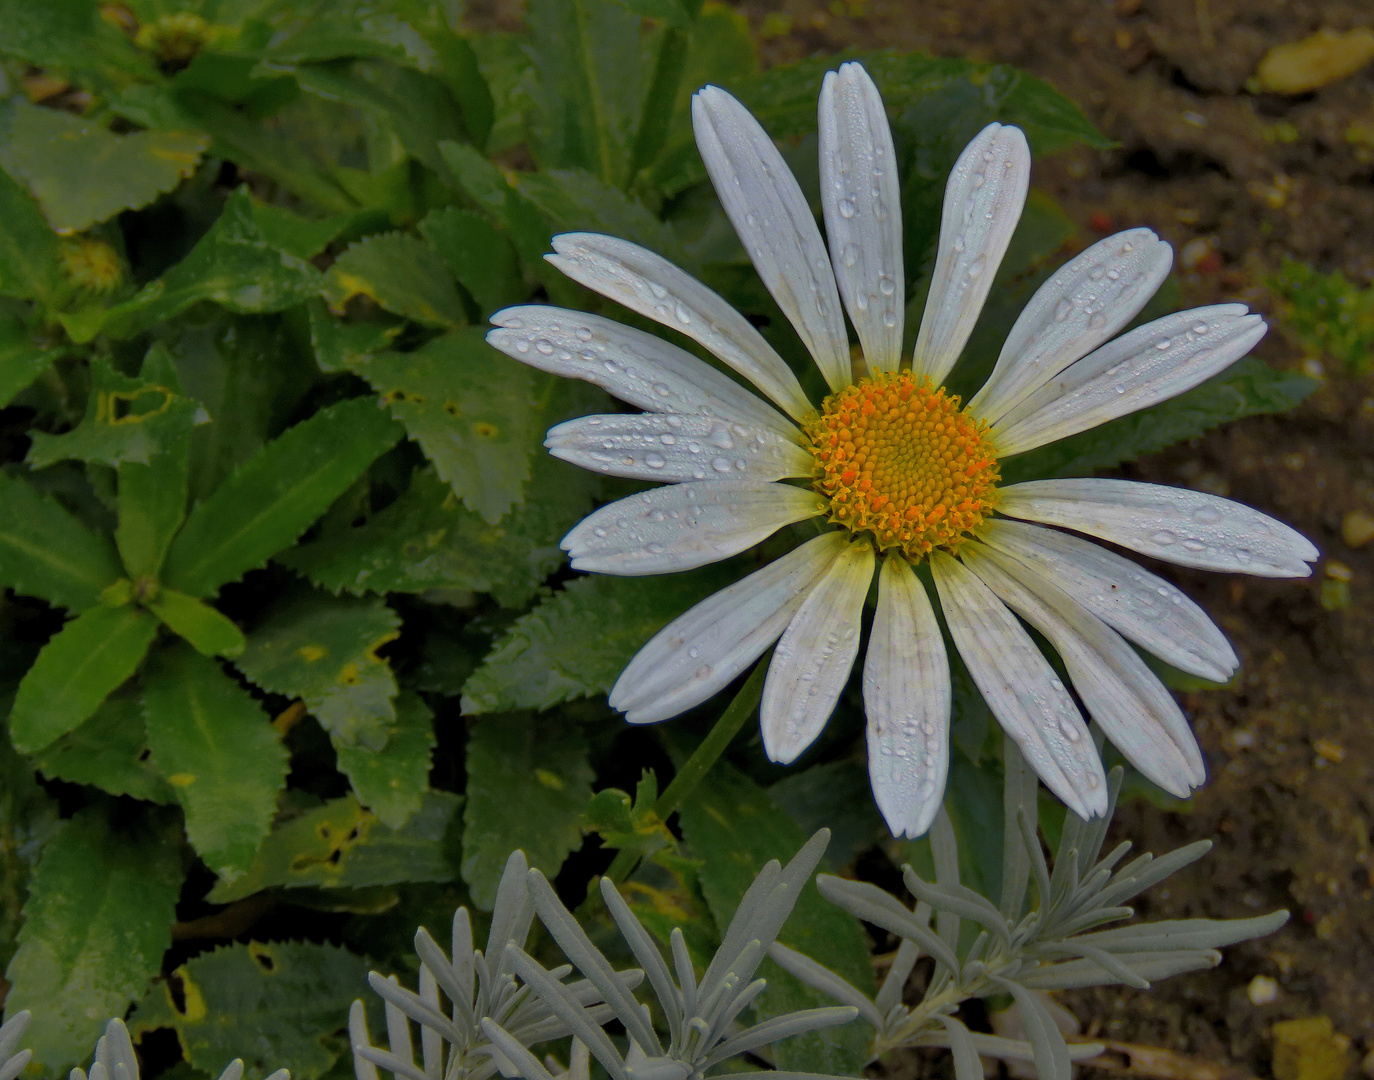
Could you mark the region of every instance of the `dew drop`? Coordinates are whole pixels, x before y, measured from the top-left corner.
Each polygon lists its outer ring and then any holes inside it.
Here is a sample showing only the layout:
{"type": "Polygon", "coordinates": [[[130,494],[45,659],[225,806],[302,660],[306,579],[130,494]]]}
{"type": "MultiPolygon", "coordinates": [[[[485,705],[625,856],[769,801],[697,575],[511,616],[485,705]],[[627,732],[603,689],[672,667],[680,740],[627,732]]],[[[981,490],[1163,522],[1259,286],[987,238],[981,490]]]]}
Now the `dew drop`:
{"type": "Polygon", "coordinates": [[[535,342],[535,349],[540,353],[546,355],[552,354],[554,350],[553,344],[547,339],[541,338],[535,342]]]}
{"type": "Polygon", "coordinates": [[[837,208],[842,218],[849,219],[855,216],[856,210],[855,204],[848,198],[843,198],[838,203],[837,208]]]}
{"type": "Polygon", "coordinates": [[[662,510],[656,508],[651,510],[647,516],[649,520],[656,523],[661,522],[666,518],[662,510]]]}
{"type": "Polygon", "coordinates": [[[685,305],[678,303],[675,308],[674,314],[678,322],[684,325],[690,324],[692,320],[691,312],[687,309],[685,305]]]}
{"type": "Polygon", "coordinates": [[[1069,741],[1075,743],[1079,741],[1081,734],[1077,727],[1066,719],[1061,719],[1059,726],[1062,733],[1069,741]]]}
{"type": "Polygon", "coordinates": [[[724,457],[714,457],[711,463],[713,469],[718,472],[723,473],[729,472],[733,466],[731,461],[724,457]]]}
{"type": "Polygon", "coordinates": [[[845,267],[852,267],[856,265],[858,259],[859,251],[857,245],[851,242],[844,245],[841,254],[841,261],[845,267]]]}
{"type": "Polygon", "coordinates": [[[1162,351],[1169,349],[1172,343],[1171,339],[1167,338],[1161,338],[1154,343],[1154,346],[1157,350],[1162,351]]]}
{"type": "Polygon", "coordinates": [[[1091,281],[1099,281],[1106,275],[1106,268],[1100,264],[1092,267],[1088,275],[1091,281]]]}
{"type": "Polygon", "coordinates": [[[657,282],[651,281],[649,284],[650,290],[655,298],[661,300],[667,297],[669,291],[664,286],[657,282]]]}
{"type": "Polygon", "coordinates": [[[1156,544],[1162,547],[1171,545],[1177,542],[1177,537],[1173,532],[1166,530],[1160,530],[1153,534],[1151,540],[1156,544]]]}
{"type": "Polygon", "coordinates": [[[592,530],[594,535],[599,538],[605,538],[608,534],[606,529],[602,527],[597,527],[592,530]]]}
{"type": "Polygon", "coordinates": [[[660,443],[665,446],[671,446],[676,444],[676,437],[671,434],[664,434],[660,436],[660,443]]]}
{"type": "Polygon", "coordinates": [[[1249,563],[1252,558],[1252,554],[1248,549],[1242,548],[1236,548],[1233,552],[1234,559],[1239,564],[1244,565],[1249,563]]]}
{"type": "Polygon", "coordinates": [[[653,383],[653,389],[655,393],[662,397],[667,397],[671,392],[669,386],[663,383],[653,383]]]}
{"type": "Polygon", "coordinates": [[[1220,521],[1222,516],[1220,511],[1215,507],[1208,505],[1204,505],[1195,509],[1192,515],[1196,521],[1206,524],[1214,524],[1220,521]]]}
{"type": "Polygon", "coordinates": [[[1210,330],[1206,322],[1199,322],[1192,327],[1192,332],[1198,335],[1204,335],[1210,330]]]}
{"type": "Polygon", "coordinates": [[[1200,552],[1207,549],[1207,544],[1199,539],[1193,538],[1183,540],[1182,546],[1186,549],[1193,552],[1200,552]]]}
{"type": "Polygon", "coordinates": [[[657,470],[664,468],[666,463],[664,458],[659,454],[651,452],[645,456],[644,461],[647,467],[657,470]]]}
{"type": "Polygon", "coordinates": [[[516,340],[515,347],[516,351],[522,354],[528,353],[529,349],[529,344],[523,340],[516,340]]]}
{"type": "Polygon", "coordinates": [[[986,266],[986,257],[980,254],[970,263],[966,272],[969,279],[976,279],[981,276],[986,266]]]}
{"type": "Polygon", "coordinates": [[[889,276],[884,274],[879,277],[879,289],[883,296],[892,296],[895,292],[896,286],[894,280],[889,276]]]}
{"type": "Polygon", "coordinates": [[[652,555],[658,555],[663,553],[665,549],[664,544],[656,542],[647,543],[645,550],[652,555]]]}
{"type": "Polygon", "coordinates": [[[895,312],[889,309],[884,314],[883,323],[886,328],[895,328],[897,324],[897,316],[895,312]]]}
{"type": "Polygon", "coordinates": [[[1056,306],[1053,317],[1055,322],[1063,322],[1073,310],[1074,306],[1071,300],[1065,298],[1060,300],[1056,306]]]}

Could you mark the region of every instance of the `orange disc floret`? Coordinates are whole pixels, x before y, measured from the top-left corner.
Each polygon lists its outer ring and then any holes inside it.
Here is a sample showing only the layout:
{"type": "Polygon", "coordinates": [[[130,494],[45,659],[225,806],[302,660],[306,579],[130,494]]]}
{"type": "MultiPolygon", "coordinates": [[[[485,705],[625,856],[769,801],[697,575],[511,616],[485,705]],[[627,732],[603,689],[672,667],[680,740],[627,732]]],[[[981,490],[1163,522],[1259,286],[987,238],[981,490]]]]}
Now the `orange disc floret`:
{"type": "Polygon", "coordinates": [[[864,379],[827,398],[820,413],[809,416],[803,425],[815,462],[812,487],[830,500],[830,520],[854,532],[871,534],[880,550],[898,550],[915,561],[926,557],[934,547],[953,549],[973,534],[995,505],[999,472],[993,449],[984,436],[985,425],[962,409],[960,399],[905,371],[881,373],[864,379]]]}

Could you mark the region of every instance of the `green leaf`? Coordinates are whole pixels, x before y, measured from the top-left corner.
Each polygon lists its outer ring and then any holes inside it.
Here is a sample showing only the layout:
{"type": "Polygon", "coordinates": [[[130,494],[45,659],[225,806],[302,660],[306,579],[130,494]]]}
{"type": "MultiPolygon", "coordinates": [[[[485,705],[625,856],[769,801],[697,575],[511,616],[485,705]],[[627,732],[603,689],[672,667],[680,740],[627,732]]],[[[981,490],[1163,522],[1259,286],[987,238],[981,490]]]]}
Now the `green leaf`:
{"type": "Polygon", "coordinates": [[[204,597],[257,566],[296,540],[373,462],[399,439],[402,430],[380,411],[372,398],[359,398],[325,408],[266,445],[218,487],[211,497],[194,508],[170,549],[165,575],[166,583],[194,597],[204,597]]]}
{"type": "Polygon", "coordinates": [[[118,465],[118,523],[115,540],[129,577],[156,580],[174,536],[184,520],[188,495],[190,438],[167,438],[158,452],[152,453],[146,465],[126,460],[118,465]]]}
{"type": "Polygon", "coordinates": [[[393,829],[351,795],[330,801],[280,825],[263,841],[248,873],[231,882],[220,881],[206,897],[212,903],[229,903],[270,887],[356,888],[402,882],[449,881],[456,877],[456,868],[447,851],[446,838],[456,823],[462,797],[446,792],[429,791],[423,794],[418,811],[402,826],[393,829]]]}
{"type": "Polygon", "coordinates": [[[515,622],[463,687],[462,710],[468,716],[524,708],[544,709],[564,701],[608,692],[630,659],[664,624],[730,582],[733,576],[718,565],[694,571],[651,578],[629,578],[595,575],[578,578],[515,622]]]}
{"type": "Polygon", "coordinates": [[[112,794],[123,795],[161,804],[176,803],[176,795],[148,759],[147,734],[141,706],[137,700],[125,697],[114,697],[106,700],[91,718],[37,754],[33,765],[48,778],[92,785],[112,794]]]}
{"type": "Polygon", "coordinates": [[[278,7],[272,42],[263,58],[280,64],[297,64],[353,57],[383,58],[413,66],[421,71],[433,71],[439,66],[440,58],[430,38],[453,33],[443,20],[444,6],[413,0],[315,0],[278,7]]]}
{"type": "Polygon", "coordinates": [[[110,1016],[120,1016],[160,970],[163,953],[171,944],[170,929],[183,877],[180,845],[169,835],[120,836],[108,828],[103,808],[91,807],[64,824],[45,849],[32,879],[17,951],[5,974],[10,986],[6,1002],[8,1016],[28,1007],[34,1017],[24,1041],[37,1061],[53,1073],[84,1059],[110,1016]]]}
{"type": "Polygon", "coordinates": [[[357,221],[362,212],[337,214],[324,219],[308,219],[277,205],[253,201],[252,206],[252,217],[264,241],[272,247],[296,258],[309,259],[320,253],[333,241],[357,221]]]}
{"type": "Polygon", "coordinates": [[[630,154],[647,84],[647,66],[641,41],[642,17],[608,0],[530,0],[524,13],[530,41],[527,47],[536,76],[533,94],[536,108],[532,130],[532,150],[541,169],[581,168],[618,187],[629,182],[630,154]]]}
{"type": "Polygon", "coordinates": [[[260,841],[267,835],[287,769],[287,753],[278,734],[254,699],[222,671],[217,663],[181,644],[157,652],[144,675],[144,702],[148,739],[154,765],[174,790],[186,816],[186,831],[193,847],[214,873],[230,881],[247,871],[260,841]]]}
{"type": "Polygon", "coordinates": [[[1038,477],[1079,476],[1145,455],[1195,437],[1219,425],[1249,416],[1289,411],[1310,395],[1320,383],[1298,372],[1277,371],[1256,357],[1246,357],[1212,378],[1178,397],[1008,460],[1002,467],[1003,481],[1009,483],[1038,477]]]}
{"type": "MultiPolygon", "coordinates": [[[[47,224],[36,202],[22,186],[0,168],[0,296],[50,300],[61,279],[58,240],[47,224]]],[[[5,7],[13,6],[14,0],[9,0],[5,7]]],[[[6,333],[6,343],[12,336],[6,333]]]]}
{"type": "MultiPolygon", "coordinates": [[[[691,25],[694,13],[683,0],[613,0],[627,10],[643,17],[656,19],[671,27],[686,27],[691,25]]],[[[692,8],[700,6],[693,3],[692,8]]]]}
{"type": "Polygon", "coordinates": [[[441,254],[459,283],[471,294],[483,314],[487,315],[502,307],[520,302],[527,295],[514,246],[508,236],[485,219],[467,211],[449,207],[431,213],[419,223],[419,230],[427,242],[441,254]]]}
{"type": "Polygon", "coordinates": [[[117,372],[107,360],[93,356],[90,362],[91,387],[84,418],[74,430],[57,436],[35,431],[26,461],[32,468],[41,469],[62,460],[73,459],[113,466],[128,462],[146,465],[160,452],[173,450],[188,437],[193,427],[209,420],[203,408],[196,402],[180,395],[173,379],[159,379],[157,375],[173,375],[170,363],[151,377],[130,378],[117,372]]]}
{"type": "Polygon", "coordinates": [[[396,720],[381,751],[360,744],[346,745],[336,736],[333,740],[339,770],[347,776],[358,799],[375,813],[385,825],[399,829],[420,808],[427,792],[433,752],[436,742],[433,727],[433,713],[418,694],[404,692],[396,699],[396,720]]]}
{"type": "MultiPolygon", "coordinates": [[[[0,318],[0,408],[7,406],[17,395],[31,384],[58,359],[66,355],[66,348],[36,343],[19,320],[0,318]]],[[[0,265],[0,283],[3,279],[4,268],[0,265]]]]}
{"type": "Polygon", "coordinates": [[[216,223],[184,259],[129,300],[109,309],[97,329],[116,337],[130,337],[174,317],[196,302],[211,301],[237,313],[258,313],[279,311],[318,295],[324,278],[309,262],[270,245],[255,218],[252,199],[243,188],[230,197],[216,223]]]}
{"type": "Polygon", "coordinates": [[[349,299],[358,295],[367,296],[383,308],[429,326],[450,327],[467,322],[462,302],[454,286],[450,270],[442,255],[423,241],[407,234],[393,232],[371,236],[350,246],[334,263],[326,276],[325,289],[332,308],[341,311],[349,299]]]}
{"type": "Polygon", "coordinates": [[[148,608],[170,629],[184,639],[203,655],[209,657],[218,656],[235,657],[242,653],[247,642],[237,626],[223,614],[199,600],[177,591],[163,588],[159,590],[155,598],[147,603],[148,608]]]}
{"type": "Polygon", "coordinates": [[[20,100],[12,108],[8,146],[4,150],[5,166],[28,184],[56,233],[65,235],[81,231],[124,210],[142,207],[175,187],[193,172],[210,140],[200,133],[140,132],[120,136],[69,113],[53,109],[35,107],[20,100]]]}
{"type": "Polygon", "coordinates": [[[39,494],[27,480],[0,471],[0,504],[5,510],[0,516],[0,581],[22,594],[39,597],[55,605],[81,610],[98,602],[101,591],[122,576],[119,558],[110,537],[90,531],[52,496],[39,494]]]}
{"type": "MultiPolygon", "coordinates": [[[[736,769],[721,761],[678,809],[684,836],[696,858],[704,860],[699,870],[702,889],[718,926],[726,926],[749,885],[769,859],[788,860],[808,839],[794,821],[770,799],[769,795],[736,769]]],[[[870,996],[875,992],[874,978],[863,929],[857,921],[822,898],[812,881],[808,881],[777,940],[817,960],[870,996]]],[[[789,1039],[776,1045],[776,1064],[780,1069],[856,1076],[867,1061],[871,1028],[857,1022],[789,1039]]],[[[833,1003],[768,962],[760,972],[770,984],[754,1009],[760,1019],[796,1010],[833,1003]]]]}
{"type": "Polygon", "coordinates": [[[294,1080],[314,1080],[324,1075],[347,1048],[346,1040],[335,1037],[345,1025],[350,1002],[366,993],[367,961],[338,946],[298,942],[252,943],[222,947],[195,957],[176,969],[175,978],[153,988],[139,1004],[129,1026],[135,1037],[162,1027],[176,1031],[183,1055],[190,1064],[214,1077],[233,1058],[243,1057],[248,1080],[257,1080],[276,1069],[288,1065],[294,1080]],[[174,999],[173,985],[180,991],[174,999]]]}
{"type": "Polygon", "coordinates": [[[135,672],[157,632],[157,619],[136,607],[112,607],[100,604],[86,610],[68,623],[46,644],[19,685],[10,718],[11,736],[17,749],[27,753],[41,749],[92,716],[107,696],[135,672]]]}
{"type": "Polygon", "coordinates": [[[544,213],[557,232],[586,231],[602,233],[626,239],[659,253],[676,263],[692,264],[669,227],[660,221],[638,201],[587,171],[579,169],[560,169],[516,174],[516,189],[544,213]]]}
{"type": "Polygon", "coordinates": [[[438,471],[469,508],[493,525],[521,500],[522,490],[530,475],[530,459],[535,450],[538,407],[534,397],[537,376],[525,365],[515,364],[485,343],[485,328],[473,327],[435,339],[412,353],[385,353],[372,358],[357,369],[421,446],[438,471]]]}
{"type": "Polygon", "coordinates": [[[1296,260],[1284,259],[1280,274],[1269,283],[1284,301],[1283,320],[1307,350],[1331,356],[1353,373],[1366,372],[1374,360],[1374,287],[1358,287],[1338,271],[1326,275],[1296,260]]]}
{"type": "Polygon", "coordinates": [[[255,684],[270,692],[303,699],[307,707],[338,745],[351,746],[358,743],[377,751],[387,744],[388,732],[397,717],[393,701],[398,689],[389,665],[375,651],[399,635],[400,618],[381,600],[337,597],[311,590],[281,603],[268,613],[252,634],[247,648],[235,664],[255,684]]]}
{"type": "Polygon", "coordinates": [[[322,300],[313,300],[306,305],[311,341],[317,365],[322,372],[331,373],[348,370],[364,362],[374,354],[388,350],[405,325],[402,321],[346,323],[330,316],[322,300]]]}
{"type": "Polygon", "coordinates": [[[831,829],[832,836],[824,862],[838,873],[850,867],[860,855],[889,835],[876,808],[866,767],[862,761],[851,757],[793,771],[768,787],[767,794],[776,805],[785,810],[808,836],[823,827],[831,829]]]}
{"type": "Polygon", "coordinates": [[[131,75],[147,78],[155,77],[155,70],[147,58],[136,52],[129,38],[101,15],[97,4],[81,0],[70,0],[49,4],[34,4],[26,0],[0,0],[0,24],[5,27],[4,39],[0,43],[0,53],[38,67],[91,76],[99,88],[127,81],[131,75]]]}
{"type": "Polygon", "coordinates": [[[8,965],[17,948],[16,938],[23,921],[22,911],[33,869],[44,847],[60,824],[58,803],[47,795],[34,773],[31,763],[13,749],[6,734],[0,731],[0,963],[8,965]]]}
{"type": "Polygon", "coordinates": [[[477,906],[489,911],[495,901],[497,885],[510,852],[521,847],[532,866],[553,878],[569,853],[581,844],[581,819],[591,797],[593,773],[587,761],[587,746],[579,730],[562,719],[514,715],[480,721],[471,728],[466,749],[467,795],[464,817],[462,875],[477,906]]]}

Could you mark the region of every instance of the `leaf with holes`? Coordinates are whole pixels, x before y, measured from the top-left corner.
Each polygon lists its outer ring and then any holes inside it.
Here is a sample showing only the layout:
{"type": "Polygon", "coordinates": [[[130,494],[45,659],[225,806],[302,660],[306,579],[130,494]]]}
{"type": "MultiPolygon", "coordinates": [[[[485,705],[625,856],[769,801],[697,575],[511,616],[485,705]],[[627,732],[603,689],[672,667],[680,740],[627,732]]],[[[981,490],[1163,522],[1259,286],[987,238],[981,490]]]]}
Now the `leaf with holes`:
{"type": "Polygon", "coordinates": [[[10,1016],[27,1007],[35,1014],[23,1044],[33,1049],[35,1059],[53,1075],[83,1059],[110,1016],[122,1016],[160,969],[163,953],[171,944],[170,928],[183,878],[182,847],[172,830],[125,835],[112,831],[101,808],[89,808],[66,822],[45,848],[31,880],[18,947],[4,975],[10,984],[5,1005],[10,1016]]]}
{"type": "Polygon", "coordinates": [[[450,327],[465,323],[467,318],[447,263],[441,254],[422,240],[404,233],[394,232],[371,236],[352,245],[335,261],[326,275],[325,292],[333,309],[340,312],[351,297],[362,295],[368,297],[387,310],[429,326],[450,327]]]}
{"type": "Polygon", "coordinates": [[[477,906],[489,911],[495,900],[497,886],[511,850],[523,849],[531,866],[554,878],[567,855],[581,844],[581,818],[590,800],[593,774],[587,760],[587,745],[579,730],[562,719],[513,715],[483,719],[471,729],[466,750],[467,798],[464,816],[462,875],[477,906]]]}
{"type": "Polygon", "coordinates": [[[521,500],[522,489],[529,478],[538,417],[534,394],[537,377],[527,366],[514,364],[484,342],[485,330],[475,327],[440,337],[413,353],[381,353],[357,368],[415,440],[419,442],[437,470],[469,508],[493,525],[521,500]]]}
{"type": "Polygon", "coordinates": [[[176,803],[176,797],[172,789],[159,774],[149,759],[146,729],[140,702],[130,697],[115,697],[106,700],[91,718],[38,753],[33,764],[45,777],[95,786],[107,792],[162,804],[176,803]]]}
{"type": "Polygon", "coordinates": [[[400,619],[381,599],[338,597],[311,590],[289,598],[272,609],[253,632],[246,649],[234,663],[254,683],[268,691],[300,699],[340,747],[360,744],[376,751],[385,746],[397,713],[393,704],[398,689],[389,664],[375,652],[399,635],[400,619]]]}
{"type": "Polygon", "coordinates": [[[196,851],[215,874],[232,880],[247,870],[260,841],[267,835],[287,769],[287,754],[279,735],[253,698],[221,670],[219,665],[182,643],[156,652],[144,676],[144,703],[148,740],[154,765],[172,787],[186,815],[186,833],[196,851]]]}
{"type": "Polygon", "coordinates": [[[206,897],[212,903],[229,903],[270,887],[358,888],[404,882],[441,882],[454,880],[458,869],[449,852],[448,839],[456,822],[463,797],[445,792],[425,792],[418,810],[400,828],[389,827],[351,795],[328,802],[278,826],[262,843],[248,872],[232,882],[220,881],[206,897]]]}
{"type": "Polygon", "coordinates": [[[0,503],[6,510],[0,517],[0,582],[21,594],[38,597],[59,606],[82,610],[97,603],[102,590],[120,578],[122,570],[117,552],[108,536],[89,530],[51,495],[40,494],[25,478],[0,471],[0,503]]]}
{"type": "Polygon", "coordinates": [[[222,947],[190,959],[144,997],[129,1024],[133,1037],[161,1028],[174,1029],[187,1063],[215,1076],[228,1060],[243,1058],[247,1080],[256,1080],[287,1064],[294,1080],[315,1080],[325,1074],[346,1049],[346,1041],[335,1037],[346,1024],[349,1004],[365,992],[368,962],[340,947],[302,942],[247,943],[222,947]]]}
{"type": "Polygon", "coordinates": [[[418,694],[408,692],[400,695],[395,703],[396,721],[387,733],[385,746],[378,751],[361,744],[346,745],[336,736],[332,737],[339,770],[347,775],[358,799],[391,828],[400,828],[418,810],[427,791],[432,754],[436,742],[433,727],[433,713],[418,694]]]}

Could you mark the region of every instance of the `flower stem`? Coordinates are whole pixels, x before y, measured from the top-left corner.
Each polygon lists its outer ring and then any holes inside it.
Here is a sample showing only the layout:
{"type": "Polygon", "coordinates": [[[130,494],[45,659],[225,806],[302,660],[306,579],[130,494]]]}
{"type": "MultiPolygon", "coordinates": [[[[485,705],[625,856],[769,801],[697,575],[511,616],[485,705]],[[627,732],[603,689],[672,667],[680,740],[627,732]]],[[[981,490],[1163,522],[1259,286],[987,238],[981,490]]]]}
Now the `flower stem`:
{"type": "MultiPolygon", "coordinates": [[[[756,666],[708,734],[693,752],[655,803],[654,810],[660,821],[666,821],[706,775],[744,725],[753,715],[760,701],[769,657],[765,656],[756,666]]],[[[640,857],[638,852],[625,847],[619,851],[604,876],[615,882],[623,881],[635,867],[640,857]]]]}

